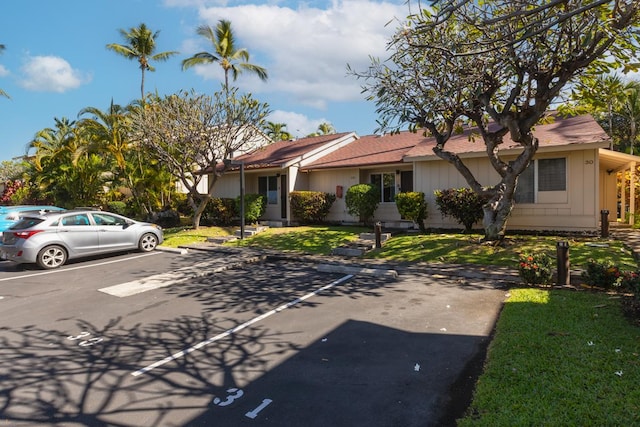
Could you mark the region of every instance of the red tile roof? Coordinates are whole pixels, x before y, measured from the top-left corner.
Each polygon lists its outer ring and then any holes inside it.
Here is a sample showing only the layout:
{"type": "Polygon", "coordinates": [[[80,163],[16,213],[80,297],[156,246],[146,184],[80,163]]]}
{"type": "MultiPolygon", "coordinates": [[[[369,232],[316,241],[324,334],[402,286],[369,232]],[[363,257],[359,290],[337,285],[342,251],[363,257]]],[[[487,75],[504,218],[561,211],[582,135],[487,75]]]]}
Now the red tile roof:
{"type": "Polygon", "coordinates": [[[357,140],[335,151],[304,167],[305,170],[331,168],[377,165],[401,163],[406,152],[422,141],[427,139],[421,133],[402,132],[398,134],[378,136],[379,135],[372,135],[364,136],[357,140]]]}
{"type": "MultiPolygon", "coordinates": [[[[590,114],[567,118],[556,117],[554,122],[535,126],[533,132],[539,141],[539,148],[594,143],[603,143],[609,141],[609,137],[590,114]]],[[[460,134],[454,134],[445,145],[446,150],[458,154],[485,153],[486,149],[481,137],[476,131],[475,142],[469,140],[469,134],[475,130],[471,128],[460,134]]],[[[407,160],[418,160],[418,158],[435,156],[433,149],[435,141],[432,137],[424,140],[406,153],[407,160]]],[[[507,133],[504,138],[504,143],[500,146],[500,150],[517,149],[521,147],[512,141],[507,133]]]]}
{"type": "Polygon", "coordinates": [[[298,157],[322,146],[332,141],[350,134],[350,132],[331,134],[312,137],[308,137],[297,140],[289,141],[278,141],[258,149],[251,153],[236,157],[233,161],[243,161],[246,169],[247,168],[281,167],[288,162],[298,157]]]}
{"type": "MultiPolygon", "coordinates": [[[[358,167],[396,164],[409,161],[437,158],[432,150],[435,145],[435,138],[423,136],[421,132],[416,133],[405,131],[398,134],[380,136],[376,135],[363,136],[302,167],[303,170],[358,167]]],[[[538,137],[540,148],[581,144],[598,143],[603,147],[610,138],[590,115],[583,115],[569,118],[556,118],[554,122],[549,124],[537,125],[533,133],[538,137]]],[[[285,164],[330,142],[350,134],[350,132],[304,138],[293,141],[279,141],[261,148],[249,154],[239,156],[233,160],[244,162],[246,168],[251,169],[274,167],[284,167],[285,164]]],[[[468,127],[462,134],[454,134],[445,145],[446,149],[459,155],[467,154],[471,156],[484,155],[485,146],[479,134],[476,135],[475,142],[469,139],[470,134],[476,130],[468,127]]],[[[500,149],[505,150],[519,148],[518,144],[514,143],[507,134],[500,149]]]]}

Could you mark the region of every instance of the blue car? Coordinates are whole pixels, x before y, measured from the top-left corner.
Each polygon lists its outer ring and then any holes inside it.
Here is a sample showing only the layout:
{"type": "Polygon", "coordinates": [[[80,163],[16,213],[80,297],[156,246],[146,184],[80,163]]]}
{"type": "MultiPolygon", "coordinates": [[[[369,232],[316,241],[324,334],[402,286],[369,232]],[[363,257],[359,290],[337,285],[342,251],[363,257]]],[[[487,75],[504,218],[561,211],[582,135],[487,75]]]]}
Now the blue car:
{"type": "Polygon", "coordinates": [[[13,206],[0,206],[0,244],[2,240],[2,233],[14,224],[26,214],[53,212],[64,211],[65,209],[55,206],[39,205],[17,205],[13,206]]]}

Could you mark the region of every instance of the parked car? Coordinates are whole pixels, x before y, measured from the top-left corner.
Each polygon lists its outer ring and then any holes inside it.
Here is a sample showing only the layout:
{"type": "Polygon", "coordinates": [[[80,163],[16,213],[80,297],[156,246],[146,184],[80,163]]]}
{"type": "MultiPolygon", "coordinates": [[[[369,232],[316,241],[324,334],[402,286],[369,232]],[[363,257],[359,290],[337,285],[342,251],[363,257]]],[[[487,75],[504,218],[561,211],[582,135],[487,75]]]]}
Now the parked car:
{"type": "Polygon", "coordinates": [[[2,258],[19,263],[35,263],[46,270],[62,266],[67,260],[100,254],[137,249],[145,252],[154,250],[163,240],[163,232],[161,227],[155,224],[141,222],[109,212],[90,210],[71,210],[59,212],[51,212],[25,216],[3,233],[2,245],[0,247],[2,258]]]}
{"type": "Polygon", "coordinates": [[[63,211],[64,209],[56,206],[36,205],[15,205],[13,206],[0,206],[0,242],[2,238],[2,233],[21,218],[27,214],[51,212],[54,211],[63,211]]]}

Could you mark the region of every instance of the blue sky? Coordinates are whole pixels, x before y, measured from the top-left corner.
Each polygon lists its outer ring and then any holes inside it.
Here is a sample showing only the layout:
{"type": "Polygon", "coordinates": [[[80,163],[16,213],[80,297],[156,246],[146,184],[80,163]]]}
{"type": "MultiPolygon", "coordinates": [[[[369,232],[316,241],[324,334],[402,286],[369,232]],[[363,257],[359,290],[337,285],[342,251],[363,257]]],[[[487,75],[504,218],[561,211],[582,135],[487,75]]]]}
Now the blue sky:
{"type": "Polygon", "coordinates": [[[266,67],[270,79],[265,83],[247,74],[241,75],[235,84],[243,91],[270,105],[272,112],[269,120],[288,124],[287,129],[296,137],[304,136],[316,130],[320,123],[329,121],[339,132],[354,131],[361,135],[372,134],[376,126],[375,106],[360,93],[360,82],[346,73],[347,63],[362,71],[370,64],[369,56],[385,57],[386,42],[396,26],[394,19],[402,19],[410,13],[405,0],[310,0],[301,2],[269,0],[21,0],[3,2],[0,41],[6,47],[0,56],[0,86],[11,98],[0,97],[0,160],[7,160],[25,154],[26,146],[38,130],[54,126],[54,118],[76,119],[80,110],[88,106],[106,109],[111,101],[124,105],[139,97],[140,73],[137,62],[128,60],[105,48],[108,43],[125,43],[117,30],[133,28],[144,22],[152,31],[160,31],[157,41],[157,51],[180,51],[166,62],[152,63],[157,71],[146,74],[145,91],[166,94],[184,89],[210,93],[220,89],[223,76],[218,64],[181,71],[180,61],[200,51],[213,51],[207,40],[195,34],[196,27],[203,24],[214,26],[221,19],[231,20],[238,46],[248,48],[252,63],[266,67]]]}

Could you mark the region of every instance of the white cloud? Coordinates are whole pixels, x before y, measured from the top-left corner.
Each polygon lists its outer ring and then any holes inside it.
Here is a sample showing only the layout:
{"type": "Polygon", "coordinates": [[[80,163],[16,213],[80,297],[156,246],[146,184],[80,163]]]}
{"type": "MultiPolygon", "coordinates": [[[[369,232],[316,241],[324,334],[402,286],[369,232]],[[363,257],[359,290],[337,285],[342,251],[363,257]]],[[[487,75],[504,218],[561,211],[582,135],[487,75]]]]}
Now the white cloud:
{"type": "Polygon", "coordinates": [[[23,76],[19,84],[26,89],[34,91],[55,92],[62,93],[70,89],[74,89],[91,80],[90,76],[72,68],[70,64],[62,58],[54,56],[34,56],[27,59],[21,69],[23,76]]]}
{"type": "Polygon", "coordinates": [[[4,77],[9,75],[10,73],[8,69],[2,65],[0,65],[0,77],[4,77]]]}
{"type": "Polygon", "coordinates": [[[279,110],[274,110],[269,116],[267,120],[276,123],[286,123],[286,129],[293,137],[304,137],[317,131],[318,127],[321,123],[329,122],[329,120],[323,118],[315,119],[310,119],[304,115],[298,113],[279,110]]]}
{"type": "MultiPolygon", "coordinates": [[[[303,2],[295,9],[275,5],[244,5],[233,7],[212,7],[200,9],[200,16],[207,25],[215,26],[220,19],[231,20],[239,48],[246,47],[252,56],[250,62],[266,67],[270,77],[266,85],[255,77],[246,75],[241,76],[241,87],[252,92],[276,92],[302,104],[321,109],[326,108],[329,102],[336,101],[363,100],[360,91],[361,83],[351,76],[347,76],[347,63],[357,70],[364,70],[370,63],[369,56],[385,57],[387,40],[397,26],[393,19],[403,19],[409,12],[404,0],[382,2],[370,0],[333,0],[326,10],[307,6],[303,2]]],[[[195,73],[205,78],[220,81],[222,75],[219,66],[215,64],[207,67],[196,67],[195,73]]],[[[185,54],[191,54],[201,50],[212,51],[205,39],[194,36],[198,47],[186,42],[192,50],[185,54]]]]}

